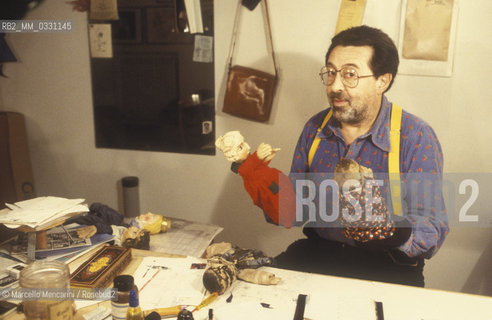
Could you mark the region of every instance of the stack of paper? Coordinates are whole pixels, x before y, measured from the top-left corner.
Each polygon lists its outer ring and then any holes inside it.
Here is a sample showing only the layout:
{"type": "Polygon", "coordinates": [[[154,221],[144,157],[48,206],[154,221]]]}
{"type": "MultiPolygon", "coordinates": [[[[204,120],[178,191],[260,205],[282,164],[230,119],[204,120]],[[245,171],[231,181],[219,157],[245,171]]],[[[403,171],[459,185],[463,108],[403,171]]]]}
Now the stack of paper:
{"type": "Polygon", "coordinates": [[[25,226],[37,230],[63,220],[75,214],[89,211],[87,205],[82,204],[86,199],[70,199],[48,196],[46,197],[40,197],[11,204],[6,203],[8,209],[0,210],[0,223],[1,223],[10,228],[17,228],[21,226],[25,226]]]}
{"type": "Polygon", "coordinates": [[[191,257],[181,258],[176,258],[154,257],[151,256],[143,258],[141,263],[133,275],[135,280],[135,284],[139,289],[139,297],[140,305],[143,310],[150,310],[156,308],[160,308],[179,305],[198,305],[203,299],[206,291],[202,284],[203,274],[205,269],[192,268],[192,263],[206,263],[206,260],[191,257]],[[164,285],[169,290],[163,290],[164,285]]]}
{"type": "Polygon", "coordinates": [[[153,235],[150,238],[150,251],[163,252],[170,254],[175,254],[196,257],[201,257],[214,239],[223,229],[222,227],[183,220],[184,219],[171,218],[171,229],[166,232],[153,235]]]}

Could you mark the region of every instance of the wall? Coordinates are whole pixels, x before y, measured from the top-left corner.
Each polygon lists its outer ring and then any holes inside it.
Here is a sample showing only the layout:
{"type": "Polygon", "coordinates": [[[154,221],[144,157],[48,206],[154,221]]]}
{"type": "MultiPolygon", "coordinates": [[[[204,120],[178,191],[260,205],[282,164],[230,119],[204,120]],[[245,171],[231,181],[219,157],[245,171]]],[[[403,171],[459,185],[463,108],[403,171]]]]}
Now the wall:
{"type": "MultiPolygon", "coordinates": [[[[123,176],[134,175],[140,177],[140,196],[142,212],[151,212],[221,225],[226,228],[218,239],[230,241],[242,247],[263,249],[270,256],[279,253],[291,242],[301,236],[300,229],[284,230],[265,223],[261,211],[253,205],[242,187],[242,180],[229,170],[229,164],[222,155],[205,156],[103,149],[95,149],[87,33],[86,14],[73,11],[65,2],[47,0],[25,18],[32,19],[72,19],[76,28],[73,33],[44,34],[10,34],[6,37],[20,62],[4,65],[4,71],[9,78],[0,78],[0,109],[22,112],[26,117],[35,181],[39,195],[52,195],[70,198],[83,197],[88,203],[101,202],[118,209],[120,205],[118,183],[123,176]]],[[[271,23],[280,71],[280,81],[270,121],[264,124],[238,119],[221,112],[226,74],[226,64],[236,1],[215,0],[215,60],[218,134],[236,129],[241,131],[254,149],[263,141],[283,149],[272,162],[272,166],[288,172],[294,147],[303,125],[310,115],[327,106],[324,90],[317,76],[335,27],[338,0],[317,0],[309,1],[285,0],[270,0],[271,23]]],[[[440,138],[444,151],[446,172],[492,172],[490,142],[492,138],[487,103],[492,97],[489,87],[492,64],[489,60],[492,44],[483,40],[492,37],[492,2],[477,0],[472,2],[461,1],[454,70],[452,78],[440,78],[399,75],[388,96],[410,111],[427,120],[434,128],[440,138]]],[[[487,272],[491,263],[491,233],[488,227],[490,204],[486,198],[490,189],[480,189],[480,198],[469,212],[481,214],[483,228],[454,226],[440,252],[428,262],[425,274],[428,287],[477,293],[492,294],[491,276],[487,272]]],[[[244,27],[240,28],[239,52],[236,62],[268,71],[272,67],[267,55],[260,11],[249,12],[245,10],[243,16],[244,27]]]]}

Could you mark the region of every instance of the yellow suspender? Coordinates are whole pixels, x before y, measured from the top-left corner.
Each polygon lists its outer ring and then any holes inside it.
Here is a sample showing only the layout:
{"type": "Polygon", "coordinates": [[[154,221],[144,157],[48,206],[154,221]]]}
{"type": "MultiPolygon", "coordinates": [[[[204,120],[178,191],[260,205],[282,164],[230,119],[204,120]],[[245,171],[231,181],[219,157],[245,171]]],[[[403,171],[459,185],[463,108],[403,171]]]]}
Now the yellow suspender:
{"type": "Polygon", "coordinates": [[[330,109],[330,110],[323,121],[321,125],[317,130],[315,137],[309,151],[308,157],[308,161],[309,167],[311,167],[312,161],[319,145],[321,139],[318,136],[319,133],[324,127],[330,118],[332,114],[332,109],[330,109]]]}
{"type": "Polygon", "coordinates": [[[390,127],[390,147],[391,149],[388,156],[388,167],[390,186],[392,203],[393,205],[393,211],[394,215],[402,216],[401,194],[400,173],[399,167],[400,161],[399,162],[400,148],[400,133],[402,112],[402,108],[396,104],[392,104],[392,109],[390,127]]]}
{"type": "MultiPolygon", "coordinates": [[[[399,105],[393,104],[390,125],[390,143],[391,149],[388,158],[388,166],[389,178],[391,185],[391,195],[394,213],[396,215],[402,215],[401,196],[401,190],[399,170],[400,137],[401,120],[402,109],[399,105]]],[[[326,116],[322,124],[318,129],[308,154],[308,162],[310,168],[312,163],[312,162],[319,145],[321,139],[318,136],[319,132],[324,128],[333,113],[331,108],[329,112],[326,116]]]]}

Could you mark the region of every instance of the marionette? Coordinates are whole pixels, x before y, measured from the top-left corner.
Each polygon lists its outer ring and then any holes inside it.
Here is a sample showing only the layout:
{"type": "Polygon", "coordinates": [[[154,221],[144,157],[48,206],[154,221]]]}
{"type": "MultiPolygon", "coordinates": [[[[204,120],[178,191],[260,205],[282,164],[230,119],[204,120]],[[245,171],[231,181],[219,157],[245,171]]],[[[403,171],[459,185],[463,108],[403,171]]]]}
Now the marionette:
{"type": "Polygon", "coordinates": [[[216,292],[220,295],[224,293],[232,284],[237,279],[256,284],[265,285],[276,285],[282,280],[274,274],[261,268],[264,266],[275,266],[274,259],[263,254],[261,250],[243,249],[226,242],[212,244],[206,249],[205,256],[209,266],[203,275],[203,283],[206,289],[210,292],[216,292]]]}
{"type": "Polygon", "coordinates": [[[246,190],[256,206],[260,207],[271,221],[275,224],[289,228],[295,223],[295,194],[290,181],[288,177],[279,170],[274,168],[269,167],[269,163],[275,155],[280,149],[265,143],[261,143],[257,150],[252,154],[250,154],[251,147],[245,142],[244,138],[239,131],[230,131],[217,139],[215,143],[216,147],[222,151],[227,159],[232,163],[231,170],[241,176],[246,190]]]}
{"type": "Polygon", "coordinates": [[[349,159],[343,159],[335,165],[334,178],[339,187],[341,215],[341,222],[344,227],[344,236],[364,243],[371,240],[382,240],[393,236],[396,228],[381,192],[379,185],[375,181],[372,170],[360,165],[356,161],[349,159]]]}

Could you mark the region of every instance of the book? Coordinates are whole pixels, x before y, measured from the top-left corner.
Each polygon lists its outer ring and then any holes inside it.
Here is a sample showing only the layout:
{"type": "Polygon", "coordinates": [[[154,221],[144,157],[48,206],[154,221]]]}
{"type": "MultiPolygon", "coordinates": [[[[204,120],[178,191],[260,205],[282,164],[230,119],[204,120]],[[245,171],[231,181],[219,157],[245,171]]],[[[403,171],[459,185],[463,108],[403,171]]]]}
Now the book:
{"type": "Polygon", "coordinates": [[[97,252],[92,256],[71,274],[70,281],[71,287],[80,288],[105,288],[112,283],[113,279],[121,273],[131,260],[131,249],[117,246],[106,246],[97,252]]]}
{"type": "Polygon", "coordinates": [[[60,255],[53,255],[45,258],[48,260],[57,260],[61,262],[63,262],[67,264],[86,254],[90,252],[95,252],[101,249],[101,247],[105,245],[105,243],[103,242],[94,245],[88,248],[84,248],[84,249],[72,252],[59,254],[60,255]]]}

